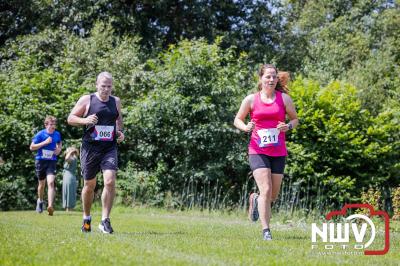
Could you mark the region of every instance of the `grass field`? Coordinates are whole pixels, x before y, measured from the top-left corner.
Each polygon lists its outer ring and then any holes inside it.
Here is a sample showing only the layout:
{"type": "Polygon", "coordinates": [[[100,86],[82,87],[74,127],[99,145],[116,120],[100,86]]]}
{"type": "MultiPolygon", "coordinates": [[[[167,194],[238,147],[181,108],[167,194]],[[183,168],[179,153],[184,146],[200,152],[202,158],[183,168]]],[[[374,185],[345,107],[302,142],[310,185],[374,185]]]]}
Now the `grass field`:
{"type": "Polygon", "coordinates": [[[400,265],[400,232],[391,232],[391,247],[388,254],[381,256],[350,255],[336,254],[321,254],[311,250],[310,222],[298,218],[289,220],[284,214],[275,215],[272,222],[272,232],[274,240],[270,242],[261,241],[260,223],[249,223],[244,213],[225,214],[194,211],[183,212],[141,208],[126,208],[118,207],[113,210],[111,220],[116,234],[104,235],[96,229],[101,216],[98,208],[93,214],[93,233],[86,234],[80,233],[81,213],[56,211],[54,217],[49,217],[46,213],[38,214],[33,211],[0,212],[0,265],[400,265]]]}

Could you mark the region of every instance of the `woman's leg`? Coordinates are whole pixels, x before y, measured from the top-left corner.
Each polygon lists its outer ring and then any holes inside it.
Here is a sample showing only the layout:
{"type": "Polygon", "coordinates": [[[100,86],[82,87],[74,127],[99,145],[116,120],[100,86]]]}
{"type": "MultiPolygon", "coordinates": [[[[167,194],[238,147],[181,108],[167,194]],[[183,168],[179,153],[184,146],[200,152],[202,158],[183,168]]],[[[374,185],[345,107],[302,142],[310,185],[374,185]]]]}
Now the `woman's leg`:
{"type": "Polygon", "coordinates": [[[257,184],[260,194],[258,198],[258,207],[259,215],[261,223],[263,229],[269,228],[270,217],[271,209],[272,185],[271,170],[268,168],[259,168],[253,171],[253,175],[257,184]]]}

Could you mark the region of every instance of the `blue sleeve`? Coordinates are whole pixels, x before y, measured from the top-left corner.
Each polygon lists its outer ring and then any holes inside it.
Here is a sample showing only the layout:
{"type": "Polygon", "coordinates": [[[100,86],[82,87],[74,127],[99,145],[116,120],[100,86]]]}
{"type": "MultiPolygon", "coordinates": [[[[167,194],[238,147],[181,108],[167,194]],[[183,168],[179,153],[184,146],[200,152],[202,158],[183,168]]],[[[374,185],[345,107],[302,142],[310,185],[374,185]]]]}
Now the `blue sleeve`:
{"type": "Polygon", "coordinates": [[[60,132],[57,131],[57,135],[58,139],[56,143],[60,143],[62,139],[61,140],[61,136],[60,132]]]}
{"type": "Polygon", "coordinates": [[[35,144],[39,144],[38,143],[42,142],[42,138],[41,131],[40,131],[32,138],[32,142],[35,144]]]}

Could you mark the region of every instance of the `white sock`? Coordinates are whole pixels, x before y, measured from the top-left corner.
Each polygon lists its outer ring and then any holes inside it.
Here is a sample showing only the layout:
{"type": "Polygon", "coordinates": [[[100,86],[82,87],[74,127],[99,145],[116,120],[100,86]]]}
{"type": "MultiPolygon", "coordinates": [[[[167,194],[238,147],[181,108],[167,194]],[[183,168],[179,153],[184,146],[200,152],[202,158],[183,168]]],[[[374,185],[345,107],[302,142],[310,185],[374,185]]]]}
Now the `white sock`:
{"type": "Polygon", "coordinates": [[[88,216],[83,215],[83,219],[87,220],[91,220],[91,216],[90,215],[88,216]]]}

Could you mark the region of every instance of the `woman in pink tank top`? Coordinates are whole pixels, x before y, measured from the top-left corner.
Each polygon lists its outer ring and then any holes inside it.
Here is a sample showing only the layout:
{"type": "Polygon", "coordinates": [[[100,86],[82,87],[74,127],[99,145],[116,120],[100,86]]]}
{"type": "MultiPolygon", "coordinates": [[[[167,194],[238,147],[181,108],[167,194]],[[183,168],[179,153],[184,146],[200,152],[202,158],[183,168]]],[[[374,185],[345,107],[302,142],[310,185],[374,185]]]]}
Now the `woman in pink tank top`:
{"type": "Polygon", "coordinates": [[[279,72],[274,65],[265,64],[261,66],[259,73],[258,92],[247,96],[243,101],[235,118],[234,125],[239,129],[245,132],[251,132],[251,139],[248,147],[250,167],[252,171],[260,193],[251,193],[249,201],[249,217],[252,221],[256,221],[260,218],[263,231],[262,234],[264,240],[273,240],[270,229],[271,207],[271,203],[277,199],[282,181],[287,152],[285,140],[285,132],[296,127],[299,123],[293,101],[288,94],[287,83],[289,76],[288,72],[279,72]],[[250,121],[246,125],[245,120],[248,114],[250,114],[250,121]],[[286,124],[286,116],[289,120],[286,124]]]}

